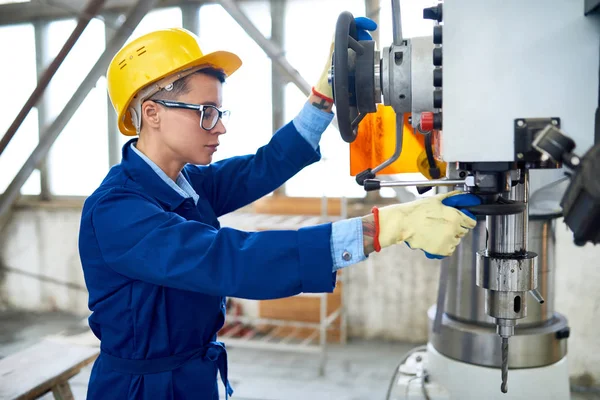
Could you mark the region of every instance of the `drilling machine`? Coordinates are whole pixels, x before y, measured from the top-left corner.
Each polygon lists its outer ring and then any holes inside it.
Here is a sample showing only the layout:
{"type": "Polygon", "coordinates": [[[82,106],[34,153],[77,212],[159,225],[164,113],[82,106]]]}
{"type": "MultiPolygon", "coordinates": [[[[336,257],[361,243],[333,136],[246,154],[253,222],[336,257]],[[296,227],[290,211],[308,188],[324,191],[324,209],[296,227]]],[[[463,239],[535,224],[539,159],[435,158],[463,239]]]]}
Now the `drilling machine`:
{"type": "Polygon", "coordinates": [[[385,187],[416,186],[421,194],[435,186],[462,190],[479,196],[483,204],[466,208],[479,219],[476,229],[464,239],[452,257],[442,260],[437,304],[429,309],[430,329],[427,347],[413,351],[400,364],[391,382],[388,398],[398,391],[397,399],[532,399],[569,399],[567,358],[568,319],[554,311],[552,233],[555,219],[562,216],[575,235],[575,244],[600,243],[600,177],[593,175],[600,171],[600,0],[452,0],[436,3],[423,10],[423,18],[432,20],[432,37],[403,38],[399,0],[392,0],[393,44],[378,50],[374,41],[358,41],[353,15],[344,11],[337,20],[331,76],[339,128],[344,142],[353,143],[365,118],[384,104],[396,113],[395,132],[382,132],[396,137],[395,152],[389,159],[356,175],[356,181],[368,191],[385,187]],[[432,179],[424,181],[383,181],[376,175],[400,158],[407,131],[404,116],[408,113],[413,135],[423,135],[432,179]],[[557,211],[539,217],[530,212],[530,175],[542,170],[556,170],[569,168],[572,180],[557,211]],[[597,144],[581,158],[574,154],[575,142],[584,150],[592,146],[594,128],[597,144]],[[446,177],[439,176],[438,161],[446,163],[446,177]],[[513,388],[508,395],[509,369],[513,388]]]}

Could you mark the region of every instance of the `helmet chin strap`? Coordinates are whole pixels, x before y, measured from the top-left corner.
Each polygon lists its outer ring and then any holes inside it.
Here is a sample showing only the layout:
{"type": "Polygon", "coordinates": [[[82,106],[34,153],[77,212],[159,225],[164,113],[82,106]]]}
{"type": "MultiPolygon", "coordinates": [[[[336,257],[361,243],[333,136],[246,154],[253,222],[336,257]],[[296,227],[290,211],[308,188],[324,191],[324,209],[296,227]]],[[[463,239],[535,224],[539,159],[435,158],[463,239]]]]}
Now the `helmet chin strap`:
{"type": "Polygon", "coordinates": [[[205,68],[210,67],[210,65],[203,65],[180,71],[175,74],[168,76],[143,88],[135,95],[130,104],[129,110],[132,122],[136,130],[137,135],[140,134],[142,121],[141,115],[143,102],[144,102],[150,98],[159,91],[164,90],[168,92],[172,90],[174,82],[198,71],[205,68]]]}

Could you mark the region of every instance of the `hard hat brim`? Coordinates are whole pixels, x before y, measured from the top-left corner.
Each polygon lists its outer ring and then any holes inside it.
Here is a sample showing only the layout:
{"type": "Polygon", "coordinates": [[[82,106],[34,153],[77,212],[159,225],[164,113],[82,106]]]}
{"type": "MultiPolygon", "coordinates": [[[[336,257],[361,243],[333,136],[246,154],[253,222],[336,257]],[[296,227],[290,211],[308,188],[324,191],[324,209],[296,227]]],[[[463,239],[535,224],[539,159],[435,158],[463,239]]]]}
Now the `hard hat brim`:
{"type": "MultiPolygon", "coordinates": [[[[199,58],[166,75],[161,77],[154,82],[181,71],[204,66],[218,69],[223,71],[227,78],[229,77],[241,67],[242,63],[241,59],[236,54],[225,51],[216,51],[211,53],[206,54],[199,58]]],[[[118,123],[121,133],[127,136],[133,136],[137,135],[136,130],[131,121],[131,117],[128,109],[127,109],[122,120],[118,121],[118,123]]]]}
{"type": "Polygon", "coordinates": [[[227,77],[231,76],[234,72],[238,70],[242,64],[241,59],[233,53],[225,51],[214,51],[216,52],[209,53],[189,64],[181,69],[186,69],[199,66],[206,64],[223,71],[227,77]]]}

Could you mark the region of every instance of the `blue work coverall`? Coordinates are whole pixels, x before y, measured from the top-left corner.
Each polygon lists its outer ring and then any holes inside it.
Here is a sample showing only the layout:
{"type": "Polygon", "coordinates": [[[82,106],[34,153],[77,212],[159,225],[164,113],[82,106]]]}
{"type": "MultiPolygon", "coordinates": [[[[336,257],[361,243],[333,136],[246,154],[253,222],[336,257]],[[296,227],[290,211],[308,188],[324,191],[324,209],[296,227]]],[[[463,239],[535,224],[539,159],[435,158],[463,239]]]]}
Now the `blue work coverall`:
{"type": "Polygon", "coordinates": [[[311,147],[291,122],[279,130],[255,155],[236,157],[205,166],[186,166],[182,173],[199,196],[197,203],[174,192],[130,146],[134,139],[124,146],[122,162],[111,169],[101,186],[86,200],[82,215],[79,246],[86,284],[89,291],[90,327],[101,343],[101,354],[94,364],[88,390],[88,399],[218,399],[217,370],[226,384],[227,378],[226,352],[215,336],[224,323],[226,296],[254,299],[272,299],[295,295],[302,292],[332,292],[335,285],[330,239],[332,228],[329,223],[293,231],[244,232],[229,228],[221,228],[217,218],[248,204],[274,190],[306,166],[320,159],[319,149],[311,147]]]}

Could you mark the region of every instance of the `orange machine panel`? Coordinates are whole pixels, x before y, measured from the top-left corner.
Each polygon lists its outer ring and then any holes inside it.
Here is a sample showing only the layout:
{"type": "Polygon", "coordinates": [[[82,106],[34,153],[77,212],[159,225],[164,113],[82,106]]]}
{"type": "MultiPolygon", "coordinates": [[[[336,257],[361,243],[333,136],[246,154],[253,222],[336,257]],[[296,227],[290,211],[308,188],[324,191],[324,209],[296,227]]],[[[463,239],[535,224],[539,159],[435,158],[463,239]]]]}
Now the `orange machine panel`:
{"type": "MultiPolygon", "coordinates": [[[[395,148],[396,137],[395,133],[396,115],[392,107],[379,104],[376,113],[370,113],[360,122],[356,140],[350,144],[350,176],[355,176],[366,169],[378,166],[393,155],[395,148]]],[[[403,141],[401,157],[378,174],[390,174],[419,172],[417,161],[419,155],[424,149],[423,135],[414,132],[413,127],[408,123],[409,113],[404,113],[403,141]]]]}

